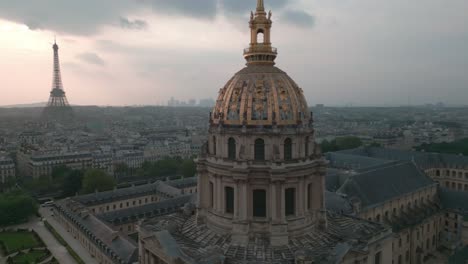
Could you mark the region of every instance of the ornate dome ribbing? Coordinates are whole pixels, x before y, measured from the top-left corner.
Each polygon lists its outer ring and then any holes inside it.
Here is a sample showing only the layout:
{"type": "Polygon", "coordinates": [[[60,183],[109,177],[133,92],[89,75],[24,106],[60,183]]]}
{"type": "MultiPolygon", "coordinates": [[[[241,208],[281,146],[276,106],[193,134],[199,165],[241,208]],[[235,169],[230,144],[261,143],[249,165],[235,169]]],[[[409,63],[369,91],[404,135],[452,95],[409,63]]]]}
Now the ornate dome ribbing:
{"type": "Polygon", "coordinates": [[[216,105],[212,114],[212,120],[213,124],[248,126],[293,126],[303,124],[308,124],[311,120],[311,116],[301,88],[283,71],[271,65],[249,65],[240,71],[221,89],[216,105]]]}

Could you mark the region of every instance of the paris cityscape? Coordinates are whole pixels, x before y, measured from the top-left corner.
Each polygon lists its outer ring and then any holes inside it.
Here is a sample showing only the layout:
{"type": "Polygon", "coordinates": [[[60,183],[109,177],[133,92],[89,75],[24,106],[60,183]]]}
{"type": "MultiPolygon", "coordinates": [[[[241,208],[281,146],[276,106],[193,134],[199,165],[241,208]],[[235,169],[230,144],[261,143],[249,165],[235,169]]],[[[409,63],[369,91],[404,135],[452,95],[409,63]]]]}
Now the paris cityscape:
{"type": "Polygon", "coordinates": [[[0,263],[36,264],[183,264],[332,264],[461,264],[468,263],[468,48],[463,41],[468,39],[468,17],[463,13],[468,4],[461,1],[446,3],[430,0],[425,3],[426,15],[415,11],[416,4],[398,0],[378,7],[370,0],[357,3],[259,0],[177,1],[87,1],[77,4],[47,0],[43,4],[0,1],[0,43],[4,44],[0,69],[4,70],[0,108],[0,263]],[[426,24],[435,13],[444,21],[426,24]],[[370,25],[350,25],[362,21],[370,25]]]}

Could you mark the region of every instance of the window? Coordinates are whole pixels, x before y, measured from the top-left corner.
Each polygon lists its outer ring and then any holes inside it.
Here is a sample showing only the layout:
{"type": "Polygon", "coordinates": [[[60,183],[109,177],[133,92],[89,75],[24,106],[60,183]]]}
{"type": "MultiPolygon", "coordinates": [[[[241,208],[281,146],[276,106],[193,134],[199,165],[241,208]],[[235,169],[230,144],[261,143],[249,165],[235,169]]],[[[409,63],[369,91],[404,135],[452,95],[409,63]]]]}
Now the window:
{"type": "Polygon", "coordinates": [[[295,214],[295,188],[289,188],[285,190],[285,212],[286,216],[296,215],[295,214]]]}
{"type": "Polygon", "coordinates": [[[309,142],[310,144],[309,140],[310,142],[308,135],[305,139],[305,156],[308,157],[309,155],[309,142]]]}
{"type": "Polygon", "coordinates": [[[400,237],[399,242],[399,244],[398,242],[400,249],[402,246],[402,239],[400,237]]]}
{"type": "Polygon", "coordinates": [[[380,222],[381,218],[380,220],[380,215],[379,213],[376,217],[376,221],[379,222],[380,222]]]}
{"type": "Polygon", "coordinates": [[[266,191],[264,190],[254,190],[253,193],[253,216],[256,217],[266,217],[266,191]]]}
{"type": "Polygon", "coordinates": [[[235,160],[236,158],[236,142],[234,138],[229,138],[228,143],[228,158],[232,160],[235,160]]]}
{"type": "Polygon", "coordinates": [[[408,263],[409,259],[409,250],[407,250],[405,255],[405,259],[408,263]]]}
{"type": "Polygon", "coordinates": [[[262,29],[259,29],[257,33],[257,43],[263,44],[265,40],[264,39],[264,33],[262,29]]]}
{"type": "Polygon", "coordinates": [[[307,191],[308,189],[307,194],[307,208],[310,209],[311,209],[311,205],[312,201],[311,202],[312,194],[312,185],[310,182],[308,185],[307,191]]]}
{"type": "Polygon", "coordinates": [[[211,181],[209,185],[210,191],[209,189],[210,193],[210,207],[213,208],[214,206],[214,187],[212,182],[211,181]]]}
{"type": "Polygon", "coordinates": [[[402,264],[402,255],[399,255],[398,258],[398,264],[402,264]]]}
{"type": "Polygon", "coordinates": [[[291,160],[292,158],[292,140],[289,138],[287,138],[284,142],[284,159],[287,160],[291,160]]]}
{"type": "Polygon", "coordinates": [[[264,161],[265,159],[265,144],[263,139],[257,139],[255,140],[254,149],[254,159],[257,161],[264,161]]]}
{"type": "Polygon", "coordinates": [[[381,263],[382,257],[382,252],[379,252],[375,254],[374,259],[374,263],[377,264],[381,264],[382,262],[381,263]]]}
{"type": "Polygon", "coordinates": [[[225,187],[225,204],[226,208],[225,209],[226,213],[234,214],[234,189],[231,187],[225,187]]]}

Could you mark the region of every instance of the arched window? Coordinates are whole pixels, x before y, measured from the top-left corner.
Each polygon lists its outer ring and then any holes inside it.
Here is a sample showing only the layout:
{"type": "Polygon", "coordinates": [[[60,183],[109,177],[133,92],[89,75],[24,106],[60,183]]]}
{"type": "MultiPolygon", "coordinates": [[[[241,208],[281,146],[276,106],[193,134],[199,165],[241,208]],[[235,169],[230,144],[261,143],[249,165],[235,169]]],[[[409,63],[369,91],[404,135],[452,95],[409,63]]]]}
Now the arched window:
{"type": "Polygon", "coordinates": [[[295,214],[295,188],[288,188],[286,189],[285,190],[285,212],[286,216],[296,215],[295,214]]]}
{"type": "Polygon", "coordinates": [[[226,213],[234,214],[234,189],[231,187],[225,187],[225,209],[226,213]]]}
{"type": "Polygon", "coordinates": [[[235,160],[236,158],[236,142],[234,138],[229,138],[228,143],[228,158],[232,160],[235,160]]]}
{"type": "Polygon", "coordinates": [[[309,183],[307,189],[307,208],[310,209],[311,209],[311,208],[312,200],[311,202],[312,196],[312,183],[309,183]]]}
{"type": "Polygon", "coordinates": [[[305,156],[308,157],[309,155],[309,137],[308,135],[305,139],[305,156]]]}
{"type": "Polygon", "coordinates": [[[287,138],[284,142],[284,159],[287,160],[291,160],[292,158],[292,140],[289,138],[287,138]]]}
{"type": "Polygon", "coordinates": [[[253,216],[256,217],[266,217],[266,191],[264,190],[253,190],[253,216]]]}
{"type": "Polygon", "coordinates": [[[265,40],[264,39],[264,33],[262,29],[259,29],[257,32],[257,43],[262,44],[263,44],[265,40]]]}
{"type": "Polygon", "coordinates": [[[254,149],[254,159],[257,161],[264,161],[265,159],[265,144],[263,139],[257,139],[255,140],[254,149]]]}
{"type": "Polygon", "coordinates": [[[216,138],[217,137],[213,136],[213,155],[216,155],[216,146],[217,148],[216,143],[216,138]]]}

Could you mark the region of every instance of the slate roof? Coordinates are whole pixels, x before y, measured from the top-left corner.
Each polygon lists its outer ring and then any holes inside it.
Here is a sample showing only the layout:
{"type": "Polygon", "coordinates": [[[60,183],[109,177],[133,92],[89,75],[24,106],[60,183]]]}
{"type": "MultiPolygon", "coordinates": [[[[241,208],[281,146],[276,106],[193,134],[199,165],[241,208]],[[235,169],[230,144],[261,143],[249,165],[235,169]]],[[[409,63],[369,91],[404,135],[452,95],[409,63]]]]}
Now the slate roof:
{"type": "Polygon", "coordinates": [[[189,187],[196,186],[198,181],[198,177],[189,177],[191,178],[186,178],[175,180],[174,180],[167,182],[167,184],[173,187],[181,189],[184,188],[189,187]]]}
{"type": "Polygon", "coordinates": [[[95,193],[79,196],[72,198],[76,201],[88,206],[129,199],[157,193],[159,193],[169,197],[173,197],[177,196],[181,194],[181,190],[173,187],[161,181],[157,181],[157,182],[149,184],[142,185],[102,192],[95,193]]]}
{"type": "Polygon", "coordinates": [[[88,236],[89,239],[94,242],[101,251],[111,258],[115,263],[128,264],[138,261],[138,245],[126,236],[123,234],[114,230],[95,216],[89,213],[87,209],[82,205],[71,199],[67,199],[56,202],[54,205],[58,212],[65,216],[72,223],[79,228],[84,235],[88,236]]]}
{"type": "Polygon", "coordinates": [[[379,236],[386,237],[391,235],[391,229],[385,225],[329,212],[328,217],[328,229],[318,228],[308,233],[295,237],[290,237],[288,245],[276,247],[271,245],[268,239],[262,236],[252,235],[247,245],[238,245],[231,242],[231,234],[220,235],[211,230],[204,225],[197,225],[196,216],[190,216],[179,213],[156,218],[148,220],[141,225],[143,230],[154,234],[154,238],[146,237],[146,239],[155,239],[162,231],[166,237],[169,233],[177,243],[177,247],[174,247],[174,243],[170,243],[172,253],[175,253],[187,263],[212,263],[205,260],[208,256],[212,259],[223,259],[225,264],[293,264],[298,255],[316,261],[313,263],[339,263],[340,258],[350,251],[366,252],[369,240],[379,236]]]}
{"type": "Polygon", "coordinates": [[[439,190],[439,198],[443,207],[446,209],[450,209],[457,210],[464,212],[468,212],[468,192],[466,192],[462,191],[462,192],[451,190],[446,188],[440,187],[439,190]]]}
{"type": "Polygon", "coordinates": [[[409,161],[413,161],[421,167],[432,167],[436,166],[445,167],[461,167],[468,168],[468,157],[464,156],[450,154],[432,153],[412,151],[399,150],[393,149],[388,149],[373,147],[362,147],[356,149],[346,150],[337,152],[335,153],[354,155],[363,156],[380,159],[392,160],[409,161]]]}
{"type": "Polygon", "coordinates": [[[325,203],[327,210],[332,211],[336,213],[340,213],[344,214],[349,215],[353,214],[353,210],[352,205],[348,198],[344,195],[334,192],[325,191],[325,203]]]}
{"type": "Polygon", "coordinates": [[[98,215],[99,218],[105,221],[115,224],[121,224],[138,221],[136,220],[141,219],[147,218],[173,213],[180,210],[185,204],[189,203],[193,203],[196,199],[196,194],[188,194],[190,195],[185,195],[175,198],[163,200],[158,202],[136,207],[119,210],[105,213],[98,215]]]}
{"type": "Polygon", "coordinates": [[[360,169],[377,166],[390,162],[385,159],[381,159],[370,157],[349,154],[337,152],[325,153],[326,159],[330,162],[330,166],[335,168],[350,169],[360,169]]]}
{"type": "Polygon", "coordinates": [[[360,171],[359,173],[349,177],[343,185],[339,188],[337,192],[348,195],[348,197],[360,199],[362,207],[371,207],[384,202],[413,192],[416,190],[437,184],[433,181],[417,168],[416,164],[409,162],[399,162],[397,163],[386,164],[379,167],[360,171]]]}

